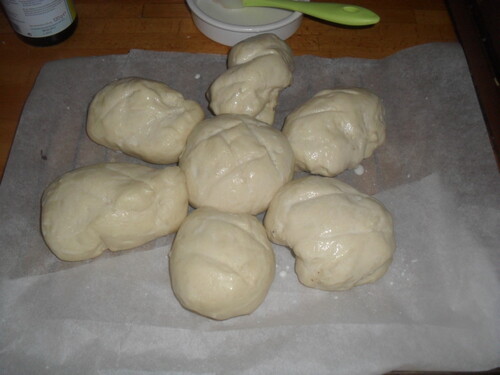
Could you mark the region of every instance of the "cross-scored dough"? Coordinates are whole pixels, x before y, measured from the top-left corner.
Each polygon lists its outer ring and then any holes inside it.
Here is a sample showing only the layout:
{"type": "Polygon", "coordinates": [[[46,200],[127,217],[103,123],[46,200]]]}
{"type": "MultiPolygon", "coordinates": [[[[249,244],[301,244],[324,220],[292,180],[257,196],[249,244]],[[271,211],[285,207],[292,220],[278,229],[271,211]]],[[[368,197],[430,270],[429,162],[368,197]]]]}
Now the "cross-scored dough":
{"type": "Polygon", "coordinates": [[[246,214],[232,214],[205,207],[196,210],[185,219],[176,236],[169,257],[170,274],[173,291],[180,302],[186,309],[217,320],[222,320],[251,313],[264,301],[274,277],[275,269],[275,259],[271,244],[261,223],[253,216],[246,214]]]}
{"type": "Polygon", "coordinates": [[[295,269],[300,281],[306,286],[324,290],[346,290],[356,286],[375,281],[384,275],[390,265],[395,247],[392,218],[389,212],[375,199],[334,178],[315,176],[309,176],[292,181],[281,188],[273,199],[266,214],[264,222],[269,237],[272,242],[290,247],[296,256],[295,269]]]}
{"type": "Polygon", "coordinates": [[[199,104],[191,100],[184,99],[183,95],[163,83],[145,79],[132,77],[118,80],[111,83],[106,86],[96,94],[89,107],[87,122],[87,131],[90,138],[97,143],[112,149],[117,150],[151,163],[162,164],[176,163],[180,154],[184,148],[187,137],[196,124],[204,118],[204,112],[199,104]]]}
{"type": "Polygon", "coordinates": [[[106,248],[113,251],[128,249],[144,244],[154,239],[176,231],[187,214],[188,206],[187,193],[184,175],[178,167],[168,167],[161,170],[139,165],[123,163],[104,163],[76,169],[63,175],[47,187],[42,198],[41,228],[45,241],[54,254],[62,260],[77,261],[98,257],[106,248]]]}
{"type": "Polygon", "coordinates": [[[244,115],[221,115],[203,121],[192,132],[188,138],[186,148],[179,161],[179,166],[185,172],[190,202],[194,207],[210,206],[228,212],[257,214],[265,210],[277,190],[293,178],[294,166],[293,153],[288,142],[281,132],[266,124],[244,115]]]}
{"type": "Polygon", "coordinates": [[[385,141],[385,131],[384,112],[381,100],[374,94],[364,89],[348,89],[324,90],[319,92],[308,101],[288,115],[283,128],[283,132],[291,144],[296,160],[297,167],[302,170],[325,176],[335,176],[349,168],[355,168],[365,158],[371,156],[374,150],[385,141]]]}
{"type": "Polygon", "coordinates": [[[236,45],[230,52],[228,60],[229,69],[218,77],[212,84],[207,92],[207,96],[210,102],[210,107],[214,114],[245,114],[269,124],[274,124],[275,110],[280,92],[291,84],[292,80],[293,62],[291,51],[287,44],[273,34],[263,34],[243,41],[236,45]]]}

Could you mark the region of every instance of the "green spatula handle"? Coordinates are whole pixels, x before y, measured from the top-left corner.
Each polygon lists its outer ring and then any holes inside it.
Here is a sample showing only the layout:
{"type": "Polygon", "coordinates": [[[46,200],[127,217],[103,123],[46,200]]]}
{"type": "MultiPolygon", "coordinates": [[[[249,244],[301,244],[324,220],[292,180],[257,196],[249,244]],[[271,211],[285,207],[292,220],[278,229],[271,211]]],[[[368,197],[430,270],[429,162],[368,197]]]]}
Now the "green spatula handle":
{"type": "Polygon", "coordinates": [[[375,13],[368,9],[359,6],[353,5],[334,3],[309,2],[289,0],[243,0],[244,6],[253,6],[274,7],[296,11],[321,19],[340,24],[352,26],[365,26],[375,24],[380,21],[380,17],[375,13]]]}

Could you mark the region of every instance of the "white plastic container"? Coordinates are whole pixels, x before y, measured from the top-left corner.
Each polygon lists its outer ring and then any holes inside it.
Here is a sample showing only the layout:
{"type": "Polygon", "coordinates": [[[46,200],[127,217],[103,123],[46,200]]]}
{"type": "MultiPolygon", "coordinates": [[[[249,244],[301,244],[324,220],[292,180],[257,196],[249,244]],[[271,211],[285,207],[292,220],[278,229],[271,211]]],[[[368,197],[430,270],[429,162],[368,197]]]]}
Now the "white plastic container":
{"type": "Polygon", "coordinates": [[[287,39],[296,32],[302,21],[302,13],[270,8],[250,7],[238,9],[226,9],[210,0],[186,0],[191,12],[194,23],[201,32],[209,38],[224,45],[231,46],[245,39],[259,34],[268,33],[274,33],[283,40],[287,39]]]}

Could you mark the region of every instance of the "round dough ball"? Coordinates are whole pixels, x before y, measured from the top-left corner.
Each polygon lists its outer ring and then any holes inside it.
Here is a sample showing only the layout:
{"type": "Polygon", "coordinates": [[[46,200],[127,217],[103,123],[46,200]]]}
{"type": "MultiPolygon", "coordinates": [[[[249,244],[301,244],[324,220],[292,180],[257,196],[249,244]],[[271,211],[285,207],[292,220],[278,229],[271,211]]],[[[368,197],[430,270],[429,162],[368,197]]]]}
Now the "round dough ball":
{"type": "Polygon", "coordinates": [[[125,78],[110,83],[96,94],[89,107],[87,122],[87,131],[90,138],[97,143],[112,149],[117,150],[151,163],[162,164],[176,163],[184,148],[187,137],[196,124],[204,118],[204,113],[200,105],[191,100],[187,100],[178,92],[159,82],[138,78],[125,78]]]}
{"type": "Polygon", "coordinates": [[[286,118],[283,130],[291,145],[295,155],[297,167],[302,170],[325,176],[335,176],[347,169],[355,168],[365,158],[371,156],[374,150],[385,141],[385,134],[384,110],[381,101],[375,94],[363,89],[341,89],[337,90],[325,90],[318,93],[308,101],[294,111],[286,118]]]}
{"type": "Polygon", "coordinates": [[[42,233],[47,244],[54,254],[62,260],[77,261],[98,257],[106,248],[114,251],[128,249],[142,245],[154,239],[176,231],[187,214],[188,207],[187,192],[184,175],[178,167],[168,167],[160,170],[139,165],[123,163],[104,163],[77,169],[65,174],[47,187],[42,198],[41,223],[42,233]]]}
{"type": "Polygon", "coordinates": [[[214,114],[244,114],[255,118],[268,124],[274,124],[275,110],[280,92],[292,83],[293,60],[291,50],[286,43],[275,36],[270,34],[263,34],[243,41],[232,48],[228,57],[228,70],[219,76],[212,84],[207,92],[207,96],[210,102],[210,108],[214,114]]]}
{"type": "Polygon", "coordinates": [[[227,212],[257,214],[265,210],[278,189],[293,178],[294,166],[293,153],[288,142],[281,132],[266,124],[244,115],[222,115],[202,121],[193,131],[188,138],[186,148],[180,158],[179,165],[186,175],[189,199],[192,206],[196,207],[209,206],[227,212]]]}
{"type": "Polygon", "coordinates": [[[280,189],[272,201],[266,214],[264,222],[266,230],[271,241],[291,248],[296,257],[295,269],[300,281],[308,287],[333,291],[346,290],[356,286],[375,281],[384,275],[392,261],[392,257],[395,247],[392,218],[389,212],[375,199],[334,178],[315,176],[309,176],[292,181],[280,189]]]}
{"type": "Polygon", "coordinates": [[[267,33],[248,38],[238,43],[232,47],[228,55],[228,67],[230,68],[236,65],[243,64],[258,57],[268,55],[277,55],[281,57],[287,65],[290,71],[294,70],[293,52],[287,43],[275,35],[276,34],[267,33]]]}
{"type": "Polygon", "coordinates": [[[170,273],[173,291],[180,302],[186,309],[217,320],[222,320],[251,313],[264,301],[274,277],[275,259],[271,244],[261,223],[253,216],[246,214],[236,214],[226,213],[210,208],[200,208],[191,213],[182,224],[175,238],[169,257],[170,273]]]}

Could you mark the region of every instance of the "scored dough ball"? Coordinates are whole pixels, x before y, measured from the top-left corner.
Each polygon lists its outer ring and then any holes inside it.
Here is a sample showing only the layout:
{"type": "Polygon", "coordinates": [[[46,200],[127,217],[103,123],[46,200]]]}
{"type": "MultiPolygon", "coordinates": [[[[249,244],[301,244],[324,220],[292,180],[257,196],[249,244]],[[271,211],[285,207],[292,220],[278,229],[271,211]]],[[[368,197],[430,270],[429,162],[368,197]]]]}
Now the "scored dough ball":
{"type": "Polygon", "coordinates": [[[160,170],[139,165],[123,163],[104,163],[77,169],[65,174],[48,186],[42,197],[41,228],[45,241],[54,254],[62,260],[73,261],[85,260],[99,256],[106,248],[113,251],[128,249],[139,246],[157,238],[176,231],[187,214],[188,204],[184,175],[178,167],[168,167],[160,170]]]}
{"type": "Polygon", "coordinates": [[[285,42],[279,43],[275,39],[265,35],[251,38],[235,46],[237,52],[229,55],[228,65],[229,69],[218,77],[211,85],[207,93],[210,103],[210,107],[214,114],[244,114],[269,124],[274,124],[275,110],[280,92],[291,84],[292,78],[293,62],[290,49],[282,46],[285,42]],[[276,48],[269,48],[270,43],[277,44],[276,48]],[[244,43],[249,43],[248,48],[244,43]]]}
{"type": "Polygon", "coordinates": [[[274,277],[275,259],[271,244],[261,223],[253,216],[246,214],[236,214],[226,213],[210,208],[200,208],[191,213],[182,224],[175,238],[169,257],[169,263],[172,288],[180,303],[187,309],[217,320],[222,320],[251,313],[264,301],[274,277]]]}
{"type": "Polygon", "coordinates": [[[271,241],[291,248],[296,257],[295,269],[299,279],[305,286],[325,290],[346,290],[356,286],[376,281],[384,275],[391,263],[395,245],[392,217],[382,204],[373,198],[336,179],[318,176],[309,176],[292,181],[280,189],[272,201],[266,214],[264,222],[269,237],[271,241]]]}
{"type": "Polygon", "coordinates": [[[266,124],[244,115],[222,115],[202,121],[192,132],[188,138],[186,148],[180,158],[179,165],[186,176],[190,204],[195,207],[210,206],[226,212],[257,214],[265,210],[277,190],[293,178],[294,166],[293,153],[288,142],[281,132],[266,124]]]}
{"type": "Polygon", "coordinates": [[[374,150],[385,141],[385,131],[384,112],[381,100],[375,94],[363,89],[339,89],[337,90],[324,90],[319,92],[308,101],[287,116],[283,130],[291,145],[295,155],[297,167],[302,170],[325,176],[335,176],[347,169],[355,168],[365,158],[371,156],[374,150]]]}
{"type": "Polygon", "coordinates": [[[138,78],[125,78],[110,83],[96,94],[89,107],[87,122],[87,131],[90,138],[97,143],[112,149],[117,150],[151,163],[162,164],[176,163],[180,154],[184,149],[186,138],[194,127],[198,123],[204,118],[203,110],[199,104],[191,100],[187,100],[178,92],[170,88],[164,83],[138,78]]]}

